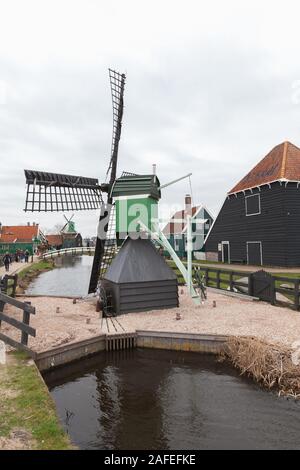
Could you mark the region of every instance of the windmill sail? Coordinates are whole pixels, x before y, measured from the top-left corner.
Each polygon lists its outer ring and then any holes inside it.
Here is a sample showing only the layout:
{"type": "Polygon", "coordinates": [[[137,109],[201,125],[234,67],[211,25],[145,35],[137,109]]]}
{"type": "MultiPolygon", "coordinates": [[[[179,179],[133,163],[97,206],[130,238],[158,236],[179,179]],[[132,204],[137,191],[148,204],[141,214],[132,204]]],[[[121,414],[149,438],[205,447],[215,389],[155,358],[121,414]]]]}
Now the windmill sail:
{"type": "Polygon", "coordinates": [[[98,180],[99,179],[53,173],[30,170],[25,170],[25,174],[27,189],[25,207],[24,211],[39,212],[46,212],[84,210],[88,210],[99,209],[103,203],[101,191],[98,180]]]}
{"type": "MultiPolygon", "coordinates": [[[[112,202],[111,189],[116,178],[118,153],[119,143],[121,135],[123,111],[124,105],[123,99],[124,95],[125,79],[125,74],[121,74],[109,68],[113,113],[113,126],[111,152],[111,156],[109,166],[106,175],[106,179],[110,172],[107,202],[106,209],[101,211],[99,224],[103,223],[103,220],[109,219],[111,212],[111,206],[112,202]]],[[[112,239],[107,238],[108,226],[108,220],[104,225],[103,234],[97,236],[95,251],[89,287],[89,293],[95,292],[97,288],[99,277],[103,267],[101,268],[102,261],[108,262],[105,255],[105,251],[112,253],[112,239]]]]}

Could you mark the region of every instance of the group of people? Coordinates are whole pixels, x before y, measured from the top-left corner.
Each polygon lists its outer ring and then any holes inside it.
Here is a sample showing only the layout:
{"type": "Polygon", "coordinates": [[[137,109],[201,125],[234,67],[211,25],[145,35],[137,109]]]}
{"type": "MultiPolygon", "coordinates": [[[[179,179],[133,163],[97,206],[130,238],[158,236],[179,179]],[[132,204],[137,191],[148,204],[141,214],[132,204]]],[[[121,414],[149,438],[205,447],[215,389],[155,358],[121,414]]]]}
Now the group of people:
{"type": "Polygon", "coordinates": [[[28,263],[30,254],[28,250],[22,251],[24,250],[17,250],[14,256],[15,259],[13,260],[16,262],[23,262],[28,263]]]}
{"type": "Polygon", "coordinates": [[[29,261],[29,256],[30,254],[28,250],[22,251],[24,250],[17,250],[14,255],[12,255],[8,252],[7,251],[3,257],[3,262],[6,271],[9,271],[10,264],[14,261],[17,262],[23,262],[28,263],[29,261]]]}

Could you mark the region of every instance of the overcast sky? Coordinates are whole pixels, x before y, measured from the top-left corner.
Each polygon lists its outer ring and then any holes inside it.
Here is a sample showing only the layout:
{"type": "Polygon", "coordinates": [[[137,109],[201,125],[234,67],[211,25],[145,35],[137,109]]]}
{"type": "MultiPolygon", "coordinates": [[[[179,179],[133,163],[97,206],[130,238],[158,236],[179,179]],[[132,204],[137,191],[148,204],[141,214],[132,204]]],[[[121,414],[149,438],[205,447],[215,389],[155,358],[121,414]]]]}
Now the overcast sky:
{"type": "MultiPolygon", "coordinates": [[[[256,1],[132,0],[120,1],[82,0],[0,0],[0,221],[6,225],[34,221],[49,229],[64,220],[62,214],[24,213],[25,183],[23,168],[74,174],[104,179],[110,156],[112,115],[108,67],[126,73],[125,104],[122,135],[119,151],[119,174],[124,170],[139,173],[149,173],[153,162],[157,164],[157,173],[162,183],[191,172],[194,204],[203,203],[216,215],[226,193],[273,147],[286,139],[300,146],[300,72],[299,55],[300,33],[299,27],[300,5],[297,1],[256,1]]],[[[161,208],[182,205],[185,193],[190,192],[188,179],[163,191],[161,208]]],[[[84,235],[95,235],[98,216],[97,211],[75,213],[77,228],[84,235]]]]}

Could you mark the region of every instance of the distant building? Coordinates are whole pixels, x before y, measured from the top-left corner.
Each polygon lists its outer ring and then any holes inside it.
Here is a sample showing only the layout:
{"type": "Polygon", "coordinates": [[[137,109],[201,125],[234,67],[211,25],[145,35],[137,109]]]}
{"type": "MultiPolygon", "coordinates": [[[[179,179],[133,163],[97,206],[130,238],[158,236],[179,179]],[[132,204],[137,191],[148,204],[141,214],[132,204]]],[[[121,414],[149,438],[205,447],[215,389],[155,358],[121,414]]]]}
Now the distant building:
{"type": "Polygon", "coordinates": [[[300,266],[300,234],[299,230],[300,204],[300,149],[289,142],[284,142],[274,148],[237,184],[228,192],[222,207],[213,225],[205,243],[207,259],[228,263],[232,262],[245,263],[253,265],[300,266]]]}
{"type": "Polygon", "coordinates": [[[26,225],[8,226],[0,225],[0,254],[5,254],[3,253],[8,252],[12,254],[19,250],[24,251],[28,250],[30,254],[33,254],[41,243],[45,240],[45,235],[39,230],[39,224],[32,223],[32,225],[29,223],[26,225]]]}
{"type": "Polygon", "coordinates": [[[53,249],[58,250],[62,248],[63,244],[63,238],[61,234],[49,234],[51,235],[46,235],[46,239],[48,244],[48,247],[53,249]]]}
{"type": "Polygon", "coordinates": [[[178,211],[173,215],[168,224],[164,227],[163,232],[174,250],[179,257],[184,258],[187,256],[186,248],[187,238],[187,215],[193,216],[192,231],[194,251],[193,252],[194,257],[200,259],[204,259],[205,257],[203,244],[213,222],[213,217],[205,206],[201,205],[192,207],[191,202],[191,195],[185,195],[185,205],[184,209],[178,211]],[[176,222],[176,220],[182,220],[182,222],[176,222]],[[205,222],[200,223],[201,219],[205,222]]]}

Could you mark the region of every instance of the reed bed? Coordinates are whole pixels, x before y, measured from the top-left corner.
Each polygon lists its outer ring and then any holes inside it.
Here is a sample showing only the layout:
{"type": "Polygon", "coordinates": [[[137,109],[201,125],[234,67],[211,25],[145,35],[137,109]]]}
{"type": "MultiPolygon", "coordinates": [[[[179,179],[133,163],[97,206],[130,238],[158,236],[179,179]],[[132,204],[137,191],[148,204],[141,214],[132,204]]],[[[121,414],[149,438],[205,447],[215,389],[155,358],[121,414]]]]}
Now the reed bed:
{"type": "Polygon", "coordinates": [[[272,344],[268,343],[256,338],[250,337],[231,337],[226,344],[224,351],[221,356],[221,360],[229,359],[232,364],[244,375],[249,376],[269,390],[275,390],[281,395],[300,399],[300,366],[295,364],[292,359],[292,350],[284,345],[272,344]]]}

